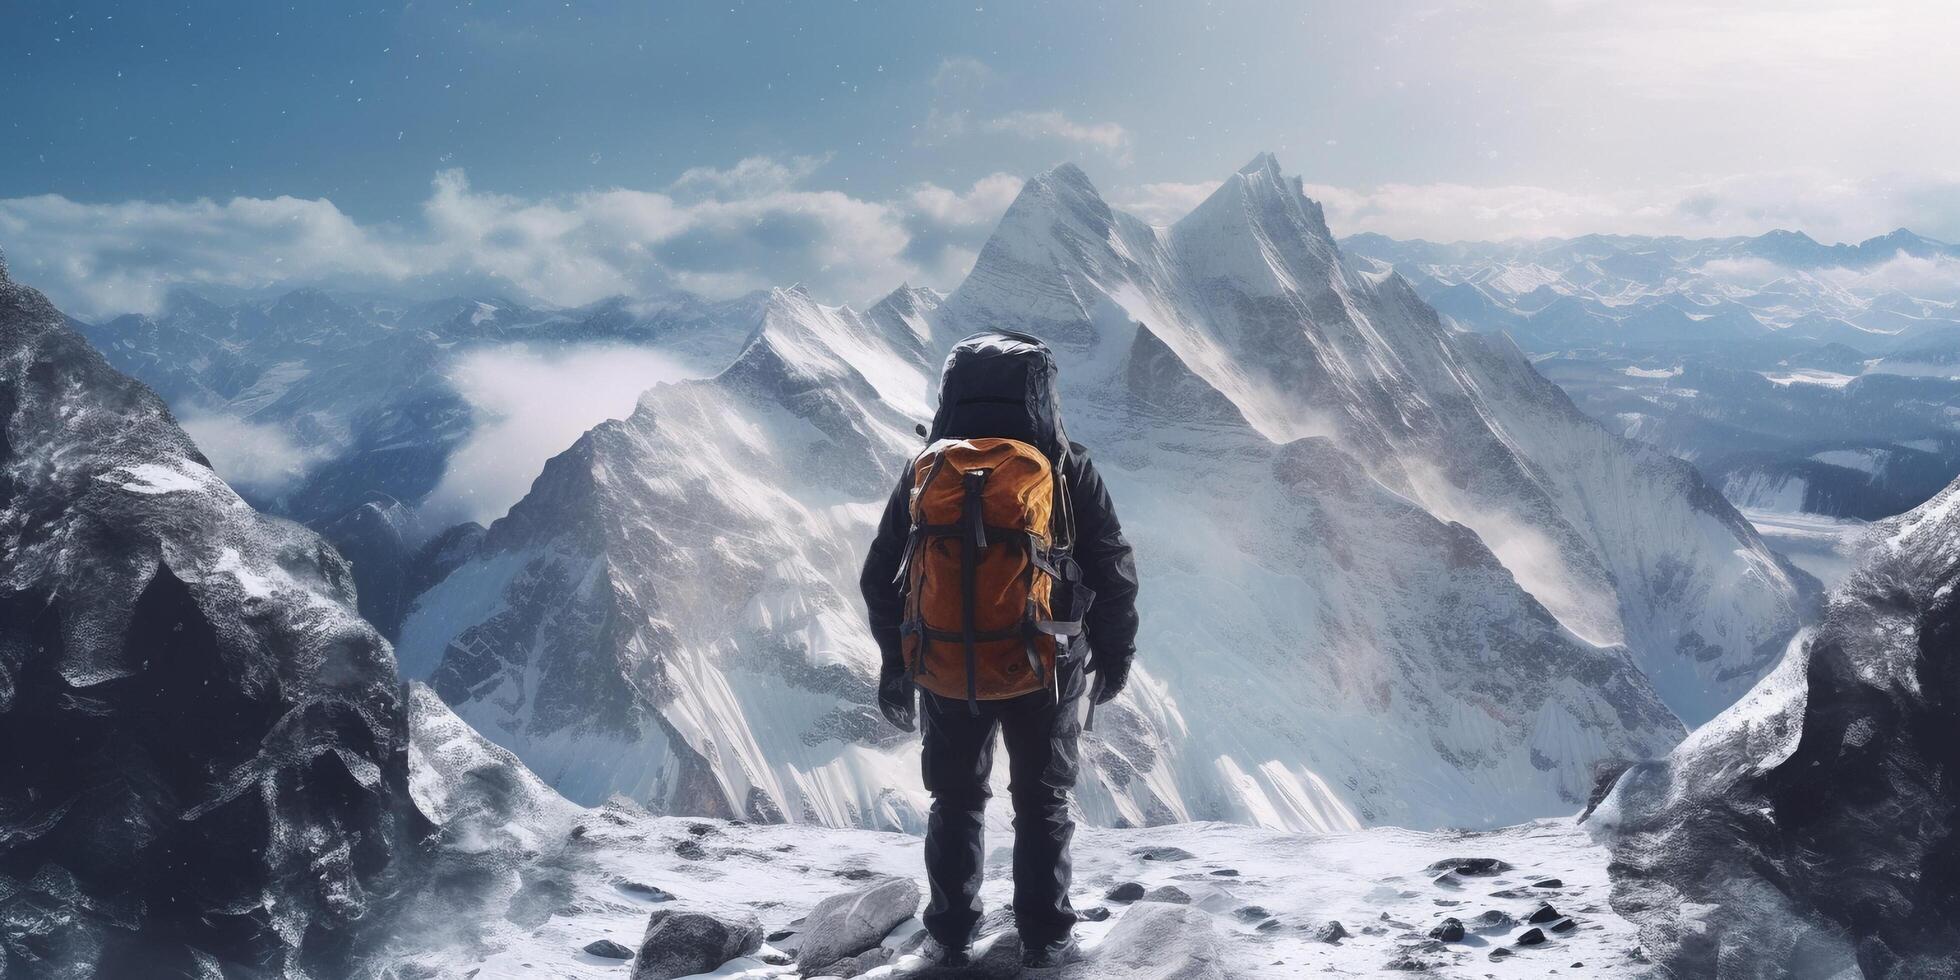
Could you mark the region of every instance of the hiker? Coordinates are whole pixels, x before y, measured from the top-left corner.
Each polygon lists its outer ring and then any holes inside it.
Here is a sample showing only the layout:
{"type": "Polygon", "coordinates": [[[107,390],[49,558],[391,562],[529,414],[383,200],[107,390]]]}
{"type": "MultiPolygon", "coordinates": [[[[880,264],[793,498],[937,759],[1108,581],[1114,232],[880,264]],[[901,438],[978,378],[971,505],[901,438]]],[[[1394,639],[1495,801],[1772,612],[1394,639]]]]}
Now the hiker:
{"type": "Polygon", "coordinates": [[[923,919],[931,940],[921,954],[934,964],[964,965],[982,912],[983,822],[997,730],[1006,744],[1014,818],[1013,909],[1028,968],[1061,967],[1074,953],[1068,794],[1077,777],[1082,698],[1089,686],[1088,716],[1123,690],[1135,651],[1137,582],[1133,559],[1102,481],[1083,447],[1067,440],[1062,423],[1054,357],[1041,340],[1019,333],[991,332],[968,337],[953,348],[942,371],[940,404],[926,437],[928,445],[904,472],[883,516],[862,572],[861,586],[883,661],[878,697],[884,717],[905,732],[923,726],[923,780],[933,799],[924,848],[931,898],[923,919]]]}

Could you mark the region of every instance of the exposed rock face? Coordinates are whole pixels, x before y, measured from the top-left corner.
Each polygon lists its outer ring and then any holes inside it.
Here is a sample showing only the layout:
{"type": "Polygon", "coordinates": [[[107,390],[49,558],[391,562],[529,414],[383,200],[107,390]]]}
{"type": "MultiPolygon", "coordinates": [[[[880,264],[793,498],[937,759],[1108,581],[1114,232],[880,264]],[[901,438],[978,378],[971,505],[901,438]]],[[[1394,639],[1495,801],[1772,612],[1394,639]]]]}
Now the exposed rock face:
{"type": "Polygon", "coordinates": [[[407,720],[387,642],[356,615],[349,567],[316,534],[257,514],[217,477],[153,392],[110,368],[43,297],[0,277],[0,973],[73,977],[174,975],[345,976],[400,879],[408,844],[428,827],[409,806],[407,720]]]}
{"type": "Polygon", "coordinates": [[[1830,599],[1823,623],[1791,646],[1781,665],[1745,699],[1692,736],[1664,762],[1636,766],[1623,775],[1590,822],[1612,836],[1616,864],[1615,908],[1643,925],[1643,942],[1657,959],[1682,975],[1735,977],[1830,976],[1856,969],[1869,976],[1951,976],[1960,966],[1960,703],[1960,482],[1918,508],[1876,526],[1861,566],[1830,599]]]}

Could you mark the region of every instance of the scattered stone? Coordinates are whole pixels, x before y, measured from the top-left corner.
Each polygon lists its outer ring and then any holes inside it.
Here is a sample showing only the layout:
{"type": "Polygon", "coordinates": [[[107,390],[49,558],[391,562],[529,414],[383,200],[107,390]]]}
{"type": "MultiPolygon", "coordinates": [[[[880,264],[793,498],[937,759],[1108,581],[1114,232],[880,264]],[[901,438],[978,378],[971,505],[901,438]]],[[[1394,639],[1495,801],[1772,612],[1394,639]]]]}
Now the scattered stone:
{"type": "Polygon", "coordinates": [[[652,912],[634,964],[631,980],[667,980],[712,971],[728,961],[757,951],[761,945],[763,933],[761,925],[752,913],[724,917],[703,912],[661,908],[652,912]]]}
{"type": "Polygon", "coordinates": [[[633,957],[633,951],[628,947],[609,939],[600,939],[592,942],[583,947],[584,952],[596,956],[611,959],[627,960],[633,957]]]}
{"type": "Polygon", "coordinates": [[[1560,918],[1561,914],[1549,903],[1543,903],[1527,917],[1526,922],[1533,924],[1543,924],[1560,918]]]}
{"type": "Polygon", "coordinates": [[[675,899],[674,895],[658,887],[631,880],[618,883],[616,887],[622,891],[650,902],[667,902],[675,899]]]}
{"type": "Polygon", "coordinates": [[[1274,918],[1265,920],[1255,927],[1257,931],[1268,932],[1278,930],[1282,925],[1279,919],[1274,918]]]}
{"type": "Polygon", "coordinates": [[[703,823],[691,823],[686,830],[692,835],[698,837],[712,834],[717,832],[717,828],[712,825],[703,823]]]}
{"type": "Polygon", "coordinates": [[[1147,891],[1141,883],[1132,881],[1119,884],[1109,889],[1105,895],[1106,900],[1125,903],[1139,901],[1147,891]]]}
{"type": "Polygon", "coordinates": [[[1391,960],[1383,966],[1385,970],[1403,972],[1429,972],[1442,964],[1425,960],[1411,954],[1405,953],[1391,960]]]}
{"type": "Polygon", "coordinates": [[[1386,911],[1379,915],[1380,921],[1384,922],[1393,927],[1404,929],[1410,929],[1414,928],[1413,924],[1392,918],[1386,911]]]}
{"type": "Polygon", "coordinates": [[[1453,871],[1447,871],[1433,878],[1432,883],[1438,887],[1453,889],[1461,889],[1464,885],[1463,878],[1453,871]]]}
{"type": "Polygon", "coordinates": [[[1569,917],[1565,917],[1554,922],[1548,927],[1552,932],[1561,933],[1574,930],[1577,926],[1576,921],[1569,917]]]}
{"type": "Polygon", "coordinates": [[[807,917],[797,958],[798,967],[807,974],[812,970],[858,954],[879,944],[886,934],[916,913],[921,898],[915,881],[908,878],[888,878],[864,888],[828,897],[819,903],[807,917]]]}
{"type": "Polygon", "coordinates": [[[1315,940],[1323,943],[1334,944],[1350,935],[1341,922],[1337,920],[1329,920],[1311,928],[1315,940]]]}
{"type": "Polygon", "coordinates": [[[1545,943],[1547,938],[1541,929],[1534,927],[1525,931],[1519,935],[1515,941],[1518,946],[1533,946],[1545,943]]]}
{"type": "Polygon", "coordinates": [[[704,860],[708,856],[706,848],[698,841],[693,839],[688,839],[677,843],[673,849],[675,854],[683,859],[695,861],[704,860]]]}
{"type": "Polygon", "coordinates": [[[1487,910],[1472,920],[1470,924],[1478,932],[1507,931],[1517,924],[1516,919],[1507,913],[1499,910],[1487,910]]]}
{"type": "Polygon", "coordinates": [[[1528,889],[1521,887],[1515,887],[1489,892],[1490,897],[1505,899],[1520,899],[1534,897],[1528,889]]]}
{"type": "Polygon", "coordinates": [[[1111,913],[1109,908],[1105,906],[1094,906],[1077,910],[1077,916],[1081,921],[1098,922],[1107,920],[1111,913]]]}
{"type": "Polygon", "coordinates": [[[832,872],[836,876],[847,880],[856,881],[868,880],[878,876],[876,872],[863,868],[849,868],[832,872]]]}
{"type": "Polygon", "coordinates": [[[1454,917],[1447,917],[1428,933],[1432,938],[1448,943],[1461,942],[1465,936],[1465,928],[1461,920],[1454,917]]]}
{"type": "Polygon", "coordinates": [[[1239,870],[1228,868],[1210,871],[1211,875],[1222,877],[1240,877],[1239,870]]]}
{"type": "Polygon", "coordinates": [[[1562,879],[1554,877],[1539,880],[1531,883],[1533,887],[1544,888],[1560,888],[1564,887],[1562,879]]]}
{"type": "Polygon", "coordinates": [[[1492,960],[1500,960],[1513,955],[1509,949],[1502,947],[1495,948],[1488,954],[1488,958],[1492,960]]]}
{"type": "Polygon", "coordinates": [[[766,937],[766,941],[772,944],[779,943],[789,939],[797,934],[795,930],[785,929],[769,933],[766,937]]]}
{"type": "Polygon", "coordinates": [[[1272,919],[1272,913],[1263,907],[1255,905],[1246,905],[1234,910],[1233,915],[1242,922],[1251,923],[1272,919]]]}
{"type": "Polygon", "coordinates": [[[1174,846],[1156,846],[1136,849],[1132,854],[1146,861],[1175,861],[1196,860],[1196,855],[1182,848],[1174,846]]]}
{"type": "Polygon", "coordinates": [[[1511,870],[1513,866],[1499,859],[1483,857],[1469,857],[1467,858],[1448,858],[1431,864],[1425,870],[1432,875],[1451,870],[1462,876],[1490,876],[1511,870]]]}
{"type": "Polygon", "coordinates": [[[1583,961],[1576,961],[1571,964],[1571,968],[1577,969],[1585,967],[1583,961]]]}
{"type": "Polygon", "coordinates": [[[793,963],[793,957],[788,953],[779,949],[765,949],[755,955],[760,961],[770,965],[779,966],[786,966],[793,963]]]}
{"type": "Polygon", "coordinates": [[[1181,889],[1173,885],[1163,885],[1146,893],[1139,901],[1180,905],[1189,905],[1192,900],[1190,895],[1181,889]]]}

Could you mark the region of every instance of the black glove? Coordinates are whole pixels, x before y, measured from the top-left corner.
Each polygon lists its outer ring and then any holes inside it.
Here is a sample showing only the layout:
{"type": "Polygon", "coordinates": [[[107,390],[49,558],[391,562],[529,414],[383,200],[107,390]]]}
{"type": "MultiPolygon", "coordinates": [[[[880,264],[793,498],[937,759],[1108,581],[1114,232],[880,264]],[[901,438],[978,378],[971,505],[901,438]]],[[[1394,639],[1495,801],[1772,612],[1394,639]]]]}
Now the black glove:
{"type": "Polygon", "coordinates": [[[905,732],[913,732],[916,728],[916,689],[902,667],[895,669],[888,667],[881,671],[878,695],[879,707],[885,718],[894,726],[905,732]]]}
{"type": "Polygon", "coordinates": [[[1117,697],[1126,686],[1131,666],[1131,659],[1124,659],[1098,664],[1094,666],[1095,680],[1092,692],[1092,697],[1095,704],[1105,704],[1117,697]]]}

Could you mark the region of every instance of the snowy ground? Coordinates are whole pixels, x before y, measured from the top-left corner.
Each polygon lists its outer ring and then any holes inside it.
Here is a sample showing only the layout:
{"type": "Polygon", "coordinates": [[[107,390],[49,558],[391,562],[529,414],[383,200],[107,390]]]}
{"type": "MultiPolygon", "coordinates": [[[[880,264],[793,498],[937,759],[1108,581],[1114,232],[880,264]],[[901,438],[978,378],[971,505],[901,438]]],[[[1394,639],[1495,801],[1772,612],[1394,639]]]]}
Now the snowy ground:
{"type": "Polygon", "coordinates": [[[1810,513],[1743,508],[1742,513],[1771,547],[1787,557],[1800,568],[1816,577],[1828,588],[1837,585],[1852,567],[1856,549],[1867,527],[1867,522],[1853,518],[1842,518],[1810,513]]]}
{"type": "MultiPolygon", "coordinates": [[[[1078,933],[1091,955],[1127,907],[1103,898],[1109,888],[1123,882],[1179,886],[1207,913],[1235,977],[1370,976],[1414,968],[1449,977],[1623,976],[1637,969],[1635,929],[1608,909],[1605,853],[1571,820],[1550,820],[1487,832],[1426,833],[1385,828],[1335,835],[1291,835],[1234,825],[1198,823],[1139,830],[1082,830],[1076,839],[1076,904],[1110,909],[1108,921],[1084,923],[1078,933]],[[1547,900],[1577,924],[1534,947],[1512,947],[1531,912],[1547,900]],[[1513,870],[1437,883],[1435,862],[1482,857],[1507,862],[1513,870]],[[1457,916],[1473,930],[1460,943],[1438,944],[1427,935],[1445,916],[1457,916]],[[1517,922],[1479,932],[1476,917],[1493,910],[1517,922]],[[1330,944],[1315,936],[1330,919],[1341,923],[1349,937],[1330,944]],[[1545,877],[1561,879],[1553,888],[1532,885],[1545,877]],[[1513,953],[1492,960],[1500,946],[1513,953]]],[[[862,831],[657,817],[618,804],[567,814],[565,847],[544,842],[504,915],[479,917],[483,931],[467,938],[422,935],[402,974],[478,977],[627,977],[631,964],[581,952],[593,940],[608,939],[636,949],[659,888],[683,906],[753,910],[772,933],[804,915],[818,901],[880,875],[918,876],[922,843],[917,837],[862,831]]],[[[995,834],[984,893],[990,911],[1003,905],[1011,888],[1005,835],[995,834]]],[[[711,977],[797,977],[766,945],[761,955],[729,963],[711,977]]],[[[919,930],[916,919],[895,929],[886,943],[899,944],[919,930]]],[[[883,967],[865,976],[890,977],[894,967],[883,967]]]]}

